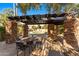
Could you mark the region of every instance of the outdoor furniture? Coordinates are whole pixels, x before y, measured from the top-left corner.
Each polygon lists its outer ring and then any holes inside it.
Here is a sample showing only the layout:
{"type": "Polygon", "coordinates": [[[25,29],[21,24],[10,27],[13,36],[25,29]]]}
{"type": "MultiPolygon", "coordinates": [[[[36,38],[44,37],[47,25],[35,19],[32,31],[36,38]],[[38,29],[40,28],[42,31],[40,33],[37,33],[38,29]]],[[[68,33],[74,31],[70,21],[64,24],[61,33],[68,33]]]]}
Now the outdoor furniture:
{"type": "Polygon", "coordinates": [[[26,49],[29,48],[29,45],[26,44],[26,42],[22,41],[26,39],[17,38],[16,40],[16,44],[17,54],[18,57],[18,54],[21,50],[24,54],[23,53],[24,57],[26,53],[26,49]]]}
{"type": "Polygon", "coordinates": [[[28,41],[27,44],[29,47],[29,55],[32,50],[33,44],[34,46],[33,41],[28,41]]]}
{"type": "Polygon", "coordinates": [[[35,47],[36,49],[40,49],[42,45],[42,41],[40,40],[43,38],[39,37],[35,37],[34,40],[35,47]]]}
{"type": "Polygon", "coordinates": [[[31,53],[31,49],[32,51],[34,46],[35,48],[35,45],[33,39],[35,38],[29,37],[25,37],[23,38],[17,38],[16,42],[17,54],[18,56],[18,51],[21,50],[19,51],[23,51],[24,55],[26,54],[26,49],[29,48],[29,55],[31,53]]]}
{"type": "Polygon", "coordinates": [[[23,42],[17,41],[16,42],[16,43],[17,55],[18,56],[19,51],[23,51],[23,52],[25,56],[25,51],[27,47],[27,46],[22,43],[23,42]]]}
{"type": "Polygon", "coordinates": [[[41,48],[42,46],[42,42],[41,41],[37,41],[36,44],[36,49],[43,49],[41,48]]]}
{"type": "Polygon", "coordinates": [[[45,41],[47,37],[42,37],[44,36],[41,37],[37,36],[35,37],[27,37],[21,38],[17,38],[16,44],[17,52],[17,56],[19,52],[19,51],[23,51],[24,55],[26,55],[26,50],[28,47],[29,51],[28,49],[29,55],[33,52],[32,51],[40,49],[42,50],[43,49],[44,50],[45,49],[44,46],[45,41]]]}

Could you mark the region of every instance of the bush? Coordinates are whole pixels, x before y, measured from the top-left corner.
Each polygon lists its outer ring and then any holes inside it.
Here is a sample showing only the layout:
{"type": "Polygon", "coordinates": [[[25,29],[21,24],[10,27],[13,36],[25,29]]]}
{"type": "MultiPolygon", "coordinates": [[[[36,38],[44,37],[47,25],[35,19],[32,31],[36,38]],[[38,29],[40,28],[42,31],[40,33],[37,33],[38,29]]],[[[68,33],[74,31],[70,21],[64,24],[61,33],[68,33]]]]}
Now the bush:
{"type": "Polygon", "coordinates": [[[5,31],[4,27],[0,27],[0,41],[4,41],[4,40],[5,34],[4,36],[5,32],[5,31]]]}

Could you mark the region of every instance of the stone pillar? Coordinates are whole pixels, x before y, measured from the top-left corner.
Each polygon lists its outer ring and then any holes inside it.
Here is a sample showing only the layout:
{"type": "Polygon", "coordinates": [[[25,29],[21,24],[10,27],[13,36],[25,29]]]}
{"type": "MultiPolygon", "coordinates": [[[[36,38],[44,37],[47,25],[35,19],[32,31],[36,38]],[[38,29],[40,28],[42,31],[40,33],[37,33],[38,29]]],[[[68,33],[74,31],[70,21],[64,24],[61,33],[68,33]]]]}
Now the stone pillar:
{"type": "Polygon", "coordinates": [[[13,39],[12,42],[16,42],[15,41],[17,37],[17,22],[15,21],[11,21],[12,27],[11,25],[12,35],[13,39]]]}
{"type": "MultiPolygon", "coordinates": [[[[75,35],[76,34],[75,31],[76,30],[77,32],[76,27],[75,25],[74,27],[76,19],[73,19],[72,16],[67,16],[67,18],[64,23],[64,46],[67,47],[75,49],[79,48],[78,47],[78,43],[77,39],[75,35]]],[[[79,23],[78,22],[78,24],[79,24],[79,23]]],[[[79,30],[78,29],[78,31],[79,31],[79,30]]],[[[77,35],[78,35],[78,34],[77,33],[77,35]]]]}
{"type": "Polygon", "coordinates": [[[77,42],[78,46],[78,50],[79,48],[79,18],[76,18],[74,26],[74,31],[77,42]]]}
{"type": "Polygon", "coordinates": [[[23,37],[27,37],[28,35],[28,25],[26,24],[24,24],[24,33],[23,37]]]}
{"type": "Polygon", "coordinates": [[[6,27],[6,43],[11,43],[15,42],[15,40],[17,36],[17,25],[16,21],[8,21],[6,27]]]}

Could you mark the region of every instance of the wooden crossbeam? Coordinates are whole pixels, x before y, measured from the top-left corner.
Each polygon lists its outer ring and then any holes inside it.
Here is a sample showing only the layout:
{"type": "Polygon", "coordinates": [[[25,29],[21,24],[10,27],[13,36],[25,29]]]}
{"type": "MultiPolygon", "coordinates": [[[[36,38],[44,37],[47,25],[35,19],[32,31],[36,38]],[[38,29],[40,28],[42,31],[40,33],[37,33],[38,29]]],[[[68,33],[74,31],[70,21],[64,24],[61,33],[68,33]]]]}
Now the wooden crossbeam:
{"type": "Polygon", "coordinates": [[[31,24],[55,24],[56,25],[63,24],[65,19],[66,19],[65,16],[67,14],[64,13],[59,15],[55,14],[49,14],[39,15],[35,15],[23,16],[19,16],[9,17],[8,16],[9,20],[13,20],[20,21],[24,23],[31,24]],[[45,21],[45,19],[46,19],[46,20],[45,21]]]}

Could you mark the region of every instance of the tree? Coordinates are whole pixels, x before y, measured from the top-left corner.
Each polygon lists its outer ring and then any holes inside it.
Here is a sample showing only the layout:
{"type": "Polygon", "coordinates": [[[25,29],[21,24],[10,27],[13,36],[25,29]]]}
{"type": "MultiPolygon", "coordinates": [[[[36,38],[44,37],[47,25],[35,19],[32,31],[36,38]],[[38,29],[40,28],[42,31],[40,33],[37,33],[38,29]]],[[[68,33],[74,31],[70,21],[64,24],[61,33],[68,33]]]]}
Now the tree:
{"type": "Polygon", "coordinates": [[[0,22],[1,26],[0,27],[0,31],[2,29],[1,37],[3,37],[2,40],[4,40],[5,36],[5,30],[7,26],[8,17],[13,15],[13,10],[9,8],[5,8],[7,9],[3,9],[3,11],[0,15],[0,22]]]}
{"type": "Polygon", "coordinates": [[[17,3],[13,3],[13,7],[14,15],[15,16],[19,15],[17,14],[18,12],[16,11],[18,11],[16,7],[17,5],[17,3]]]}
{"type": "Polygon", "coordinates": [[[20,8],[20,9],[22,13],[22,15],[26,15],[26,11],[30,9],[30,4],[29,3],[25,4],[27,3],[18,3],[18,6],[16,7],[20,8]]]}
{"type": "Polygon", "coordinates": [[[53,9],[53,12],[51,13],[55,13],[58,14],[62,12],[61,10],[64,10],[62,11],[66,13],[70,13],[70,11],[74,8],[78,7],[78,4],[70,3],[49,3],[51,4],[47,4],[47,8],[46,8],[50,14],[53,9]]]}
{"type": "Polygon", "coordinates": [[[11,16],[13,16],[13,10],[9,8],[7,8],[3,10],[2,14],[0,14],[0,23],[4,26],[6,26],[7,20],[8,22],[8,17],[11,16]]]}
{"type": "Polygon", "coordinates": [[[49,3],[51,4],[47,4],[47,8],[46,8],[50,14],[51,12],[54,13],[60,14],[58,13],[60,13],[62,8],[62,4],[58,3],[49,3]],[[53,12],[51,11],[53,10],[53,12]]]}
{"type": "Polygon", "coordinates": [[[18,6],[16,7],[20,8],[20,9],[22,13],[22,15],[26,15],[27,11],[31,9],[31,8],[38,9],[39,9],[39,5],[41,4],[37,3],[18,3],[18,6]]]}
{"type": "Polygon", "coordinates": [[[13,9],[7,8],[3,10],[3,14],[6,14],[8,16],[13,16],[14,12],[13,13],[13,9]]]}

